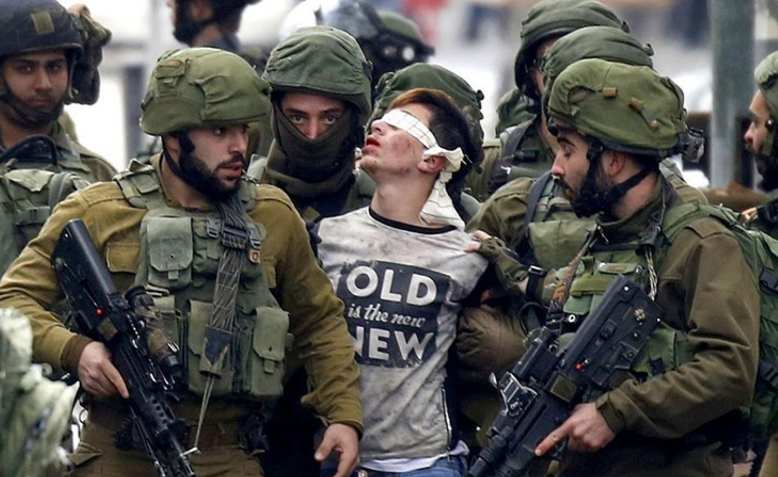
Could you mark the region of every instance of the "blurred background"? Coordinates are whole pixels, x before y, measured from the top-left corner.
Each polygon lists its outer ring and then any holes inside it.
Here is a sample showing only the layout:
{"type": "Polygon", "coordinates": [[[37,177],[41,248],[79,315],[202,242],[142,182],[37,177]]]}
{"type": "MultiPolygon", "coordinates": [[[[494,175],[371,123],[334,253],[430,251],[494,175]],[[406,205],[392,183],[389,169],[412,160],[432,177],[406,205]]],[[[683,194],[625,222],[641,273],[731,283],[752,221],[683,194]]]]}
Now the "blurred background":
{"type": "MultiPolygon", "coordinates": [[[[693,165],[688,178],[697,185],[724,185],[734,178],[748,185],[752,184],[753,166],[739,160],[743,127],[747,126],[748,106],[755,87],[752,77],[754,65],[769,52],[778,49],[778,24],[775,20],[778,0],[602,0],[628,21],[635,36],[655,49],[655,68],[681,85],[686,95],[686,106],[692,121],[708,133],[705,157],[701,164],[693,165]]],[[[159,53],[180,46],[173,38],[169,9],[164,0],[80,0],[86,2],[94,17],[113,31],[113,38],[103,53],[101,97],[95,106],[70,105],[66,108],[75,121],[80,142],[104,156],[121,169],[149,139],[138,128],[139,104],[144,91],[148,73],[159,53]]],[[[435,47],[435,55],[429,61],[447,67],[468,80],[473,87],[484,92],[484,129],[489,137],[494,135],[497,99],[513,86],[513,61],[520,44],[519,34],[522,21],[534,0],[371,0],[377,8],[393,10],[415,19],[427,41],[435,47]]],[[[246,8],[238,37],[246,48],[271,48],[279,40],[284,22],[295,23],[289,16],[300,0],[263,0],[246,8]]],[[[59,0],[67,7],[76,1],[59,0]]]]}

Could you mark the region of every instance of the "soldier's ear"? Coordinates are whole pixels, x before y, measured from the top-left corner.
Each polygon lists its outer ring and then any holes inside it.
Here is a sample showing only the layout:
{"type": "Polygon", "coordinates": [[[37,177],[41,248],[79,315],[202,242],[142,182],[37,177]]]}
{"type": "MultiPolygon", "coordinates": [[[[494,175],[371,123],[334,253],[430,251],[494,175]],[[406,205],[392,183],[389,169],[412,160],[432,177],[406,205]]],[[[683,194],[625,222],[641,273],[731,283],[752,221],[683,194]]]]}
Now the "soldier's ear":
{"type": "Polygon", "coordinates": [[[164,150],[168,152],[174,159],[180,158],[181,150],[181,145],[179,140],[176,136],[172,135],[164,135],[161,137],[164,150]]]}
{"type": "Polygon", "coordinates": [[[613,178],[619,175],[625,168],[630,157],[628,154],[619,151],[607,150],[602,154],[601,167],[608,178],[613,178]]]}
{"type": "Polygon", "coordinates": [[[210,0],[189,0],[188,2],[189,13],[192,19],[198,22],[210,20],[214,15],[214,6],[210,0]]]}

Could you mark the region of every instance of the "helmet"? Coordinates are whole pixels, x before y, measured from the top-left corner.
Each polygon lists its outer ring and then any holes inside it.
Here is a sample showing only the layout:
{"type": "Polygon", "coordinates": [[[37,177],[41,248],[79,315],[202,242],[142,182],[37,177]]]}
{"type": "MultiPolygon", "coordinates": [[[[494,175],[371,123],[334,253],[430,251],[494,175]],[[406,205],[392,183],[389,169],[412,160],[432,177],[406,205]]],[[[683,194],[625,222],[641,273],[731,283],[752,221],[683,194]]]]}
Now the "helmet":
{"type": "Polygon", "coordinates": [[[536,101],[532,99],[523,93],[517,88],[513,88],[503,95],[498,101],[497,110],[498,121],[495,130],[496,135],[498,136],[510,127],[529,121],[534,120],[537,116],[537,110],[536,101]]]}
{"type": "Polygon", "coordinates": [[[4,31],[14,33],[2,35],[0,42],[0,57],[23,53],[62,48],[68,50],[74,50],[80,53],[82,48],[82,40],[81,35],[73,19],[63,6],[54,0],[0,0],[0,24],[4,31]]]}
{"type": "Polygon", "coordinates": [[[191,18],[188,10],[189,4],[189,0],[176,0],[175,5],[175,14],[174,37],[182,43],[191,44],[191,40],[206,26],[211,23],[220,22],[237,12],[240,12],[246,5],[256,3],[260,0],[209,0],[213,13],[212,17],[202,21],[196,21],[191,18]]]}
{"type": "Polygon", "coordinates": [[[355,106],[358,111],[358,121],[360,125],[366,123],[371,111],[370,65],[365,58],[356,40],[349,34],[331,27],[317,26],[298,30],[274,48],[269,57],[263,77],[270,85],[274,94],[286,91],[310,91],[343,100],[355,106]]]}
{"type": "Polygon", "coordinates": [[[397,70],[413,63],[424,62],[434,53],[434,48],[424,42],[418,27],[412,20],[394,12],[375,9],[369,2],[362,0],[308,0],[303,2],[290,13],[281,29],[284,37],[302,27],[321,25],[330,26],[347,32],[356,39],[368,61],[373,65],[373,81],[373,87],[384,73],[397,70]]]}
{"type": "Polygon", "coordinates": [[[683,106],[683,94],[680,88],[668,78],[659,75],[649,67],[628,65],[597,59],[585,59],[572,64],[557,77],[550,93],[547,110],[552,129],[559,126],[571,127],[585,136],[596,139],[606,148],[641,155],[661,158],[680,152],[681,140],[687,131],[683,106]]]}
{"type": "MultiPolygon", "coordinates": [[[[390,103],[403,92],[416,88],[427,88],[440,90],[451,97],[464,114],[467,121],[472,143],[481,151],[484,134],[480,122],[483,117],[481,110],[481,101],[484,96],[482,92],[474,90],[464,79],[447,69],[441,66],[423,63],[416,63],[395,72],[384,75],[378,85],[375,107],[371,121],[380,117],[385,113],[390,103]]],[[[475,164],[481,161],[481,157],[468,158],[475,164]]]]}
{"type": "Polygon", "coordinates": [[[629,28],[626,22],[620,20],[613,11],[598,1],[590,0],[542,0],[530,9],[527,17],[522,23],[521,37],[522,43],[515,60],[514,72],[516,85],[525,93],[536,97],[535,90],[527,85],[529,67],[535,48],[543,41],[554,36],[562,36],[583,27],[590,26],[611,26],[628,32],[629,28]]]}
{"type": "Polygon", "coordinates": [[[593,26],[579,29],[566,35],[558,40],[546,53],[541,66],[544,76],[544,87],[550,91],[557,76],[568,66],[577,61],[588,58],[598,58],[609,61],[631,65],[653,67],[652,56],[654,52],[650,45],[643,45],[629,33],[617,28],[605,26],[593,26]]]}
{"type": "Polygon", "coordinates": [[[766,99],[771,118],[778,119],[778,52],[773,52],[761,61],[755,70],[754,76],[756,84],[766,99]]]}
{"type": "Polygon", "coordinates": [[[187,129],[256,122],[270,113],[268,103],[262,99],[270,93],[252,67],[238,55],[222,50],[210,48],[192,48],[167,52],[159,58],[150,78],[147,93],[141,105],[142,113],[140,122],[143,130],[150,135],[160,135],[187,129]]]}

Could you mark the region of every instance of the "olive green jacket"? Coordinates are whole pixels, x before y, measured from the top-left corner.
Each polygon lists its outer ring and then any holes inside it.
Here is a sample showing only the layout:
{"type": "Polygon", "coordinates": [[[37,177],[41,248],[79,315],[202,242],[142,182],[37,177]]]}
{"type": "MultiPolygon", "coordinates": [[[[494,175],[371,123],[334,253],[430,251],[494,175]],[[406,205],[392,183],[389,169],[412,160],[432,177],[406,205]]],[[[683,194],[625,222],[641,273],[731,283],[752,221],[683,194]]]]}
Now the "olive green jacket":
{"type": "MultiPolygon", "coordinates": [[[[361,430],[361,408],[358,391],[358,371],[353,355],[353,346],[343,318],[343,305],[335,294],[327,277],[317,264],[311,249],[305,226],[288,197],[276,187],[255,185],[247,182],[243,186],[255,187],[256,206],[249,213],[252,220],[265,225],[268,233],[262,244],[261,261],[271,289],[281,305],[290,315],[290,331],[295,337],[291,358],[297,358],[304,362],[312,384],[312,391],[303,400],[328,422],[342,422],[361,430]]],[[[0,282],[0,307],[15,307],[30,319],[33,331],[33,360],[50,364],[55,368],[76,372],[81,353],[89,340],[66,329],[58,317],[46,309],[62,298],[50,260],[56,242],[64,226],[70,219],[81,218],[85,223],[99,253],[103,256],[118,288],[123,291],[131,286],[139,263],[140,243],[139,233],[141,221],[148,210],[130,206],[115,181],[93,185],[72,195],[60,204],[44,226],[39,236],[28,244],[0,282]]],[[[151,160],[159,172],[159,155],[151,160]]],[[[168,205],[181,208],[178,204],[168,198],[168,205]]]]}
{"type": "Polygon", "coordinates": [[[84,147],[70,137],[59,123],[55,123],[54,129],[51,136],[58,148],[64,159],[63,169],[73,171],[84,179],[90,182],[103,181],[109,181],[117,172],[114,167],[103,158],[97,154],[84,147]]]}
{"type": "MultiPolygon", "coordinates": [[[[751,402],[758,360],[759,296],[753,277],[734,235],[718,220],[706,217],[695,221],[676,234],[671,243],[664,242],[657,251],[658,263],[657,271],[658,283],[656,301],[662,310],[664,322],[685,335],[691,359],[670,370],[642,382],[630,378],[596,400],[595,404],[617,438],[599,452],[592,454],[572,454],[573,469],[587,469],[597,475],[664,475],[683,476],[730,475],[732,464],[710,468],[716,444],[711,449],[686,440],[701,427],[751,402]],[[660,459],[650,464],[642,459],[650,456],[660,459]],[[672,455],[674,461],[660,462],[672,455]],[[683,468],[675,466],[686,458],[683,468]]],[[[619,244],[634,243],[653,223],[662,206],[662,189],[670,185],[660,176],[654,195],[647,205],[629,217],[619,220],[607,219],[604,215],[598,216],[599,240],[616,249],[619,244]]],[[[675,204],[688,199],[689,195],[676,189],[675,204]]],[[[574,280],[571,289],[577,289],[574,280]]]]}

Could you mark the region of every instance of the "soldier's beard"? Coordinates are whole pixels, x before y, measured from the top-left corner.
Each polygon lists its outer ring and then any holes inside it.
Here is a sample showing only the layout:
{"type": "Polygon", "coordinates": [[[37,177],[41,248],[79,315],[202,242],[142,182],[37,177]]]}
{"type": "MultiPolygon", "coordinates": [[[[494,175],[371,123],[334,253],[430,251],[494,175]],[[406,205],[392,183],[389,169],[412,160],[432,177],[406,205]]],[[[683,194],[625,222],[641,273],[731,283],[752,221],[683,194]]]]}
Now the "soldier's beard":
{"type": "Polygon", "coordinates": [[[64,97],[59,100],[50,110],[43,110],[29,106],[10,91],[7,91],[2,97],[0,101],[0,111],[13,122],[25,129],[43,129],[53,124],[62,113],[64,108],[64,97]]]}
{"type": "Polygon", "coordinates": [[[770,191],[778,189],[778,158],[758,153],[751,152],[752,156],[757,169],[762,178],[758,184],[761,189],[765,191],[770,191]]]}
{"type": "Polygon", "coordinates": [[[225,202],[240,189],[240,181],[236,181],[234,185],[227,185],[218,178],[216,174],[220,167],[240,161],[245,170],[246,164],[245,158],[238,153],[228,160],[221,163],[213,170],[209,169],[208,165],[194,154],[194,145],[185,134],[181,134],[178,141],[182,145],[178,164],[175,163],[166,150],[164,152],[164,157],[173,173],[197,191],[215,202],[225,202]]]}
{"type": "Polygon", "coordinates": [[[195,22],[191,17],[188,10],[189,2],[177,1],[175,4],[175,19],[173,33],[176,40],[187,45],[192,46],[192,41],[200,31],[202,27],[199,23],[195,22]]]}

